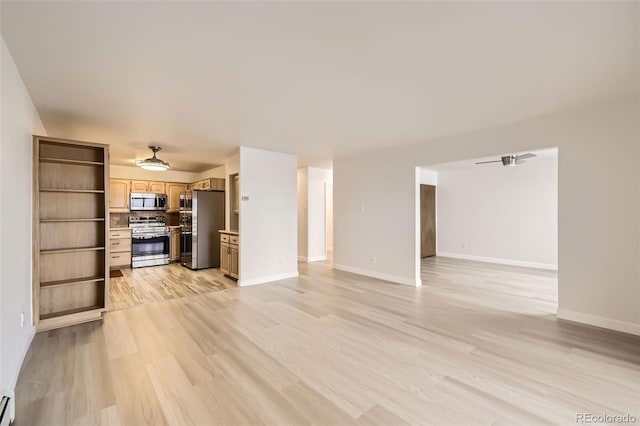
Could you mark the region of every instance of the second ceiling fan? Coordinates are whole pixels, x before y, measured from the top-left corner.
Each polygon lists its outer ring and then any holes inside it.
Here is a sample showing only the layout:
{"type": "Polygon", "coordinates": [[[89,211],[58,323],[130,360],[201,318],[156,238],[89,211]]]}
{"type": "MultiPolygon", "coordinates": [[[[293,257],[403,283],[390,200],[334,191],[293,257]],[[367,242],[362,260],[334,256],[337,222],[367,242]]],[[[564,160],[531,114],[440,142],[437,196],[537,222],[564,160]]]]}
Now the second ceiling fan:
{"type": "Polygon", "coordinates": [[[481,164],[496,163],[501,163],[505,166],[515,166],[526,162],[522,160],[532,158],[537,156],[532,153],[527,153],[525,154],[517,155],[515,154],[502,156],[500,159],[496,160],[478,162],[474,163],[477,165],[481,164]]]}

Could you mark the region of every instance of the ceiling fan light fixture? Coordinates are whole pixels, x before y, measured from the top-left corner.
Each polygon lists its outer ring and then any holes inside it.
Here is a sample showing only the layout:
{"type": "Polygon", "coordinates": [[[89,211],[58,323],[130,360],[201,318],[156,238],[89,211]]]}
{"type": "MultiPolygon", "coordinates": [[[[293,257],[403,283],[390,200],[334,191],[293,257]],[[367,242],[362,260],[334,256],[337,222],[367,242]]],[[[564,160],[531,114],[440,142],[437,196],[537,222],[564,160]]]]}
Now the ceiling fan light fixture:
{"type": "Polygon", "coordinates": [[[162,149],[157,146],[149,146],[153,153],[153,157],[142,160],[136,160],[136,165],[141,168],[146,170],[153,171],[165,171],[171,168],[169,163],[157,158],[156,153],[162,149]]]}
{"type": "Polygon", "coordinates": [[[538,155],[531,153],[525,153],[527,154],[515,155],[517,154],[510,155],[506,155],[499,158],[501,159],[493,160],[476,162],[475,165],[480,165],[492,163],[501,163],[505,166],[510,167],[514,167],[525,162],[523,160],[535,157],[538,155]]]}
{"type": "Polygon", "coordinates": [[[518,163],[518,157],[515,155],[510,155],[506,156],[500,157],[504,166],[511,167],[515,167],[518,163]]]}

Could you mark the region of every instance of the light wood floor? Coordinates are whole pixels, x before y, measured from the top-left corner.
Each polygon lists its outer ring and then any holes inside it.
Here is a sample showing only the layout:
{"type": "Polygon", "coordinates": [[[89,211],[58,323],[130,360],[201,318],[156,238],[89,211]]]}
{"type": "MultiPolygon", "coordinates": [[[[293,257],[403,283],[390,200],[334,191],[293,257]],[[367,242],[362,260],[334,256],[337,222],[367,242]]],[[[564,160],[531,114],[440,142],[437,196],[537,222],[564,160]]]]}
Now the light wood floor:
{"type": "Polygon", "coordinates": [[[301,277],[275,283],[199,294],[108,313],[103,321],[37,334],[29,351],[17,387],[17,425],[108,424],[336,425],[465,424],[575,424],[575,413],[638,414],[640,387],[640,338],[555,320],[556,273],[454,260],[428,259],[423,262],[424,287],[417,289],[332,270],[325,264],[301,265],[301,277]]]}
{"type": "Polygon", "coordinates": [[[222,290],[229,288],[236,287],[236,282],[225,277],[223,273],[217,268],[194,271],[175,263],[167,265],[121,270],[123,277],[110,278],[110,285],[109,294],[111,302],[111,310],[117,310],[197,294],[222,290]]]}

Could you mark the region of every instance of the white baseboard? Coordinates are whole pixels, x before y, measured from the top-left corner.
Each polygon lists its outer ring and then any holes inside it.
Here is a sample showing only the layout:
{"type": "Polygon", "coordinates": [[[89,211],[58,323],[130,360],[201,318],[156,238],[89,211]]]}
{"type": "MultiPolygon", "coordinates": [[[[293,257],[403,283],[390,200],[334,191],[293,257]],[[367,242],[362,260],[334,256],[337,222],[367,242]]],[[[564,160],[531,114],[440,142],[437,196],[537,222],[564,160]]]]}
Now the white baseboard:
{"type": "Polygon", "coordinates": [[[415,287],[420,287],[422,284],[420,277],[416,280],[408,278],[395,275],[387,274],[369,270],[357,268],[339,264],[333,264],[333,269],[340,270],[378,279],[415,287]]]}
{"type": "Polygon", "coordinates": [[[621,321],[574,311],[557,308],[557,318],[563,320],[575,322],[594,326],[626,333],[636,335],[640,335],[640,324],[621,321]]]}
{"type": "Polygon", "coordinates": [[[9,417],[13,423],[15,419],[15,392],[14,392],[19,376],[20,371],[25,358],[28,351],[35,335],[35,327],[33,327],[25,343],[21,349],[18,360],[18,365],[16,370],[9,385],[9,389],[3,391],[3,394],[11,398],[8,406],[9,412],[9,417]]]}
{"type": "Polygon", "coordinates": [[[513,260],[509,259],[487,257],[470,255],[448,252],[437,252],[435,256],[468,260],[507,265],[549,270],[557,271],[558,269],[557,264],[547,264],[534,262],[513,260]]]}
{"type": "Polygon", "coordinates": [[[260,284],[272,282],[286,279],[298,277],[298,271],[293,272],[289,273],[275,275],[264,277],[257,278],[249,280],[244,280],[240,279],[238,282],[238,286],[247,286],[260,284]]]}

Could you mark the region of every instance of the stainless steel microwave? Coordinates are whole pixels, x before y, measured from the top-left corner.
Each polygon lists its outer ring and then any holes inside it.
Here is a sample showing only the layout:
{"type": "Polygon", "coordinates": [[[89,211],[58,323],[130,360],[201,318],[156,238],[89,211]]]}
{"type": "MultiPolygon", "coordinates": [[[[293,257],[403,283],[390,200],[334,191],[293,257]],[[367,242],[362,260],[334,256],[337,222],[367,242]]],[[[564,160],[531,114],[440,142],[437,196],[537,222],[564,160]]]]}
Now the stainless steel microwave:
{"type": "Polygon", "coordinates": [[[130,211],[166,211],[167,207],[167,194],[143,193],[136,193],[132,192],[130,195],[130,211]]]}

